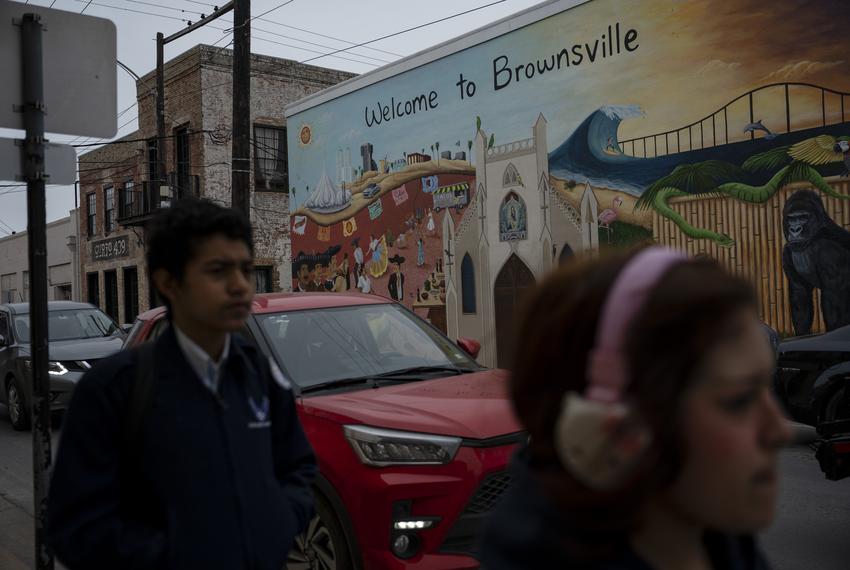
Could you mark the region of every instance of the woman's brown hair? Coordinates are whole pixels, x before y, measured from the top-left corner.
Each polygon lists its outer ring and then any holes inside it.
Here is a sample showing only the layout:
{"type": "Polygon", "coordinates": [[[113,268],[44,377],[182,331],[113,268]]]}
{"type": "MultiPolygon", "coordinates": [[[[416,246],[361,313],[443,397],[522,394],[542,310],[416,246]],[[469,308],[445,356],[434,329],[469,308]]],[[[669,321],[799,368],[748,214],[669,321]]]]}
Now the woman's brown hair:
{"type": "Polygon", "coordinates": [[[647,421],[654,440],[638,471],[626,485],[613,492],[597,492],[581,484],[565,470],[555,451],[554,428],[565,392],[583,393],[587,385],[586,368],[588,355],[594,346],[598,321],[609,290],[634,252],[620,252],[597,259],[576,260],[550,274],[526,301],[512,367],[511,392],[516,412],[532,438],[529,447],[530,466],[548,497],[582,530],[568,546],[576,555],[594,557],[626,539],[628,532],[635,528],[644,502],[672,483],[683,463],[685,451],[680,437],[679,408],[703,355],[722,335],[732,313],[755,305],[754,291],[745,281],[725,273],[716,262],[707,258],[692,260],[674,266],[662,278],[627,329],[625,349],[630,377],[625,396],[647,421]]]}

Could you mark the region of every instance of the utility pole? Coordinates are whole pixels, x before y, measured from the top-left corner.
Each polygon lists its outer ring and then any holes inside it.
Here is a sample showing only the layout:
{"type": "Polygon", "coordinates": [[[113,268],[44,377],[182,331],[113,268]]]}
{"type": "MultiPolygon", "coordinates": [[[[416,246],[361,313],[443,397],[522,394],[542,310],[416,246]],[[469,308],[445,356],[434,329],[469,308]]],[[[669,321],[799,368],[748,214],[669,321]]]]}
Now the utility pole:
{"type": "Polygon", "coordinates": [[[184,29],[165,38],[162,33],[157,33],[157,57],[156,80],[157,97],[156,102],[157,144],[157,180],[153,191],[149,193],[151,211],[159,204],[160,186],[165,186],[167,178],[165,155],[165,137],[166,139],[164,88],[164,49],[165,45],[220,17],[234,8],[234,0],[232,0],[209,15],[190,25],[184,29]]]}
{"type": "Polygon", "coordinates": [[[150,186],[148,194],[148,206],[152,212],[159,203],[161,188],[167,179],[165,156],[165,116],[164,85],[164,53],[165,39],[162,33],[158,32],[156,37],[157,49],[156,87],[157,91],[156,102],[157,144],[156,150],[157,166],[157,181],[149,181],[150,186]]]}
{"type": "Polygon", "coordinates": [[[231,167],[232,175],[232,208],[243,212],[246,217],[250,217],[249,211],[250,205],[250,76],[251,72],[250,35],[250,0],[234,0],[234,41],[233,64],[232,151],[231,167]]]}

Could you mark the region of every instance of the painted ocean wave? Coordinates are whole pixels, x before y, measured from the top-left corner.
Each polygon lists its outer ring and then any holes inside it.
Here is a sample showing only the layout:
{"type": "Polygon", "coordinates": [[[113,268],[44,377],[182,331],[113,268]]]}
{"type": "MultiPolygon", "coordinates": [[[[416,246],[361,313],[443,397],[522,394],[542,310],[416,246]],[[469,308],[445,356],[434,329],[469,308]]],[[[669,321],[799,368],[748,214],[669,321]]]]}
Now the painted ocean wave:
{"type": "MultiPolygon", "coordinates": [[[[679,164],[691,164],[709,160],[721,160],[740,166],[749,156],[779,146],[793,143],[818,134],[847,134],[847,125],[834,125],[781,134],[772,140],[760,138],[700,149],[690,150],[664,156],[645,158],[628,156],[622,153],[618,136],[618,129],[623,120],[645,116],[640,107],[632,105],[610,105],[601,107],[586,118],[564,142],[548,155],[550,172],[559,178],[574,179],[578,183],[589,181],[592,186],[602,186],[639,195],[655,181],[668,174],[679,164]]],[[[746,181],[758,182],[760,175],[754,175],[746,181]]]]}

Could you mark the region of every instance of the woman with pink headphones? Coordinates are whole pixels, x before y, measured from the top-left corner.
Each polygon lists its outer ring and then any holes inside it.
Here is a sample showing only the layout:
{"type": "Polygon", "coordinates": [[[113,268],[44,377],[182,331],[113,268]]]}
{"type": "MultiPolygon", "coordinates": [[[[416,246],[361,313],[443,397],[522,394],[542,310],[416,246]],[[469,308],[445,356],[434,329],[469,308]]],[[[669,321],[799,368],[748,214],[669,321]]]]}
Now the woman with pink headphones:
{"type": "Polygon", "coordinates": [[[529,298],[515,353],[511,389],[517,415],[528,431],[531,441],[514,459],[514,483],[488,524],[482,543],[482,566],[487,570],[543,569],[644,570],[759,570],[768,568],[752,536],[772,522],[776,497],[778,450],[790,441],[791,433],[769,389],[774,367],[774,355],[757,316],[755,293],[745,281],[727,274],[711,259],[691,260],[671,250],[653,247],[631,253],[575,262],[551,274],[529,298]]]}

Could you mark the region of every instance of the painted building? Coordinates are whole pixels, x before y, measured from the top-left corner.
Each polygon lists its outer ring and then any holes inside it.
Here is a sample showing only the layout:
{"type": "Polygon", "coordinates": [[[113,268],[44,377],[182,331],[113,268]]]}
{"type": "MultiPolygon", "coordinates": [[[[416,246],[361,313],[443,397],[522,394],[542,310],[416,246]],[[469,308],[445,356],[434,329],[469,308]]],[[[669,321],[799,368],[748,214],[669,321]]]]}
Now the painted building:
{"type": "MultiPolygon", "coordinates": [[[[156,82],[153,70],[137,82],[139,130],[79,156],[81,217],[80,260],[83,299],[98,305],[121,323],[132,322],[138,313],[156,305],[148,279],[145,258],[145,225],[155,211],[182,197],[200,197],[230,206],[231,163],[232,51],[201,44],[165,63],[166,139],[163,151],[167,178],[160,183],[157,162],[155,97],[150,88],[156,82]]],[[[252,55],[251,98],[252,143],[250,217],[254,229],[257,290],[263,292],[288,290],[290,286],[289,193],[287,158],[287,123],[282,111],[286,103],[349,78],[351,74],[272,57],[252,55]]],[[[353,180],[350,152],[347,148],[337,155],[337,175],[342,182],[353,180]]]]}
{"type": "Polygon", "coordinates": [[[840,0],[790,0],[767,10],[755,0],[645,1],[638,8],[613,0],[551,0],[292,104],[285,112],[289,123],[307,126],[315,136],[308,144],[292,139],[289,149],[292,184],[300,193],[292,203],[294,256],[303,260],[302,286],[320,288],[330,273],[365,276],[369,290],[398,299],[453,337],[471,337],[483,343],[479,358],[486,365],[507,365],[513,343],[514,311],[527,289],[573,255],[598,255],[608,249],[657,242],[696,255],[709,255],[751,282],[759,293],[761,318],[785,336],[830,330],[850,323],[850,60],[839,37],[845,37],[846,7],[840,0]],[[365,144],[375,156],[405,156],[406,164],[389,172],[363,172],[348,185],[351,195],[332,213],[316,211],[303,198],[317,182],[336,149],[325,140],[355,145],[365,144]]]}
{"type": "MultiPolygon", "coordinates": [[[[532,137],[487,148],[488,135],[480,129],[475,140],[475,182],[477,186],[474,202],[466,211],[460,225],[456,227],[451,215],[443,218],[442,238],[445,255],[447,332],[450,338],[468,337],[482,340],[481,361],[490,366],[505,365],[518,324],[515,317],[523,291],[541,279],[557,262],[559,257],[592,248],[588,238],[596,233],[596,217],[591,214],[583,218],[571,205],[560,199],[549,183],[548,153],[546,120],[541,113],[531,129],[532,137]]],[[[588,197],[595,212],[596,199],[588,189],[588,197]]]]}

